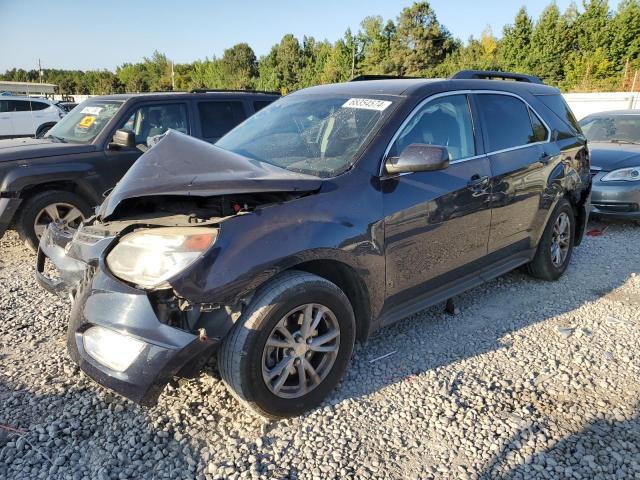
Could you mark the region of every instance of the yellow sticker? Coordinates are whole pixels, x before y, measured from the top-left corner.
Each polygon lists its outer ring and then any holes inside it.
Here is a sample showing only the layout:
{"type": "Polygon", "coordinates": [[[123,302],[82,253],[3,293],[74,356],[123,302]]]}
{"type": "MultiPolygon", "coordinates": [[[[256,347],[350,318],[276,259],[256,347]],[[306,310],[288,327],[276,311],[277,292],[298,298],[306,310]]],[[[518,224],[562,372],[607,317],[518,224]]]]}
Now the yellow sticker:
{"type": "Polygon", "coordinates": [[[97,117],[91,116],[84,116],[80,121],[77,126],[80,128],[88,129],[94,122],[96,118],[97,117]]]}

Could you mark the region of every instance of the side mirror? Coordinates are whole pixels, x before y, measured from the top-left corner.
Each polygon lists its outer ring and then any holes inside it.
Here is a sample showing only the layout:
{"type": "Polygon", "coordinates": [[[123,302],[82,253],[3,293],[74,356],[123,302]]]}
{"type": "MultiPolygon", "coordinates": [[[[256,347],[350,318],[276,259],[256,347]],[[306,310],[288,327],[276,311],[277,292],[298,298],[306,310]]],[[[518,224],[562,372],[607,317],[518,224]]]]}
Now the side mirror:
{"type": "Polygon", "coordinates": [[[390,157],[386,159],[385,166],[387,173],[392,174],[411,172],[430,171],[441,170],[447,168],[449,164],[449,155],[446,147],[437,145],[417,144],[409,144],[398,157],[390,157]]]}
{"type": "Polygon", "coordinates": [[[136,148],[135,134],[133,131],[122,129],[118,129],[115,133],[109,145],[110,148],[136,148]]]}

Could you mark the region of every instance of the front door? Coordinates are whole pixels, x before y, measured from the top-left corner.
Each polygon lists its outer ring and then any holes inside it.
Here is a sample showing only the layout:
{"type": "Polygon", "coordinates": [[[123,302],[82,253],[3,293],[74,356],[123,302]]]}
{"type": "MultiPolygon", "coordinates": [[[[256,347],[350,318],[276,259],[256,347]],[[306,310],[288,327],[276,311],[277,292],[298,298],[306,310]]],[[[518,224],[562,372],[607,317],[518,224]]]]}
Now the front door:
{"type": "Polygon", "coordinates": [[[491,174],[489,160],[478,153],[478,139],[474,129],[468,95],[456,94],[436,98],[427,102],[416,110],[405,124],[390,150],[388,156],[397,156],[408,144],[419,143],[445,146],[449,151],[450,166],[442,171],[420,172],[386,177],[383,181],[383,196],[385,220],[385,243],[388,307],[392,308],[421,294],[433,284],[454,280],[456,275],[462,275],[473,268],[472,263],[486,255],[491,217],[489,203],[491,174]]]}
{"type": "MultiPolygon", "coordinates": [[[[125,120],[115,128],[129,130],[135,133],[137,148],[117,148],[113,149],[108,147],[105,151],[106,161],[103,176],[103,192],[111,189],[128,170],[142,153],[147,148],[153,143],[153,137],[164,134],[169,128],[188,134],[190,134],[187,103],[156,103],[139,106],[125,116],[125,120]]],[[[114,128],[112,135],[116,132],[114,128]]]]}

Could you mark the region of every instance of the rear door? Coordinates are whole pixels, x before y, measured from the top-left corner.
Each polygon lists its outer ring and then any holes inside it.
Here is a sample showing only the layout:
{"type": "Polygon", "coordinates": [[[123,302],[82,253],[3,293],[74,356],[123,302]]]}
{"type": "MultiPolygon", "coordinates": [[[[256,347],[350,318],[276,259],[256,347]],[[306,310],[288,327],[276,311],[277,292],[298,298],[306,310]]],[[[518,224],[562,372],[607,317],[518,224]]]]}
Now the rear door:
{"type": "Polygon", "coordinates": [[[197,111],[200,124],[201,134],[201,138],[207,142],[214,143],[234,127],[244,121],[248,116],[247,108],[244,101],[239,99],[229,99],[227,100],[207,100],[197,101],[197,111]]]}
{"type": "Polygon", "coordinates": [[[8,111],[13,125],[14,135],[19,136],[26,136],[35,135],[35,129],[34,120],[30,106],[30,101],[19,99],[8,100],[8,111]]]}
{"type": "Polygon", "coordinates": [[[490,162],[492,174],[492,208],[491,229],[489,241],[489,254],[504,249],[506,255],[531,247],[530,242],[538,215],[542,207],[542,197],[546,186],[548,173],[546,167],[553,156],[560,153],[550,142],[550,130],[524,100],[517,96],[505,93],[492,93],[477,92],[474,96],[482,127],[485,147],[490,162]]]}
{"type": "Polygon", "coordinates": [[[450,158],[450,166],[442,171],[416,172],[383,178],[383,195],[385,222],[385,249],[387,280],[388,308],[394,308],[412,300],[431,289],[445,284],[480,267],[473,263],[486,255],[491,215],[489,204],[490,196],[490,161],[481,153],[481,146],[471,113],[468,94],[451,94],[428,100],[413,113],[401,128],[387,155],[396,156],[409,145],[417,143],[447,146],[450,158]]]}

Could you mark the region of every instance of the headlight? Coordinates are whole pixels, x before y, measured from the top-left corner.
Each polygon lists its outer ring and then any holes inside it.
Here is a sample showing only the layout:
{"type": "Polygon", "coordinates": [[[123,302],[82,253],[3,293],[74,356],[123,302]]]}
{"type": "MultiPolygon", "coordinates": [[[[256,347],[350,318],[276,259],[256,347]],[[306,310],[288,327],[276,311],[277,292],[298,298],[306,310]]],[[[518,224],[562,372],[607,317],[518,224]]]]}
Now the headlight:
{"type": "Polygon", "coordinates": [[[106,260],[109,268],[115,276],[144,288],[163,288],[168,286],[166,281],[183,270],[191,264],[206,250],[214,243],[217,236],[217,229],[202,227],[191,227],[181,228],[170,227],[146,229],[141,230],[125,235],[108,255],[106,260]]]}
{"type": "Polygon", "coordinates": [[[137,340],[131,337],[100,326],[92,326],[83,333],[83,344],[86,351],[90,356],[100,363],[119,373],[127,369],[139,355],[144,347],[144,343],[137,340]]]}
{"type": "Polygon", "coordinates": [[[612,171],[608,173],[602,177],[601,181],[640,181],[640,166],[636,167],[624,168],[612,171]]]}

